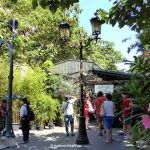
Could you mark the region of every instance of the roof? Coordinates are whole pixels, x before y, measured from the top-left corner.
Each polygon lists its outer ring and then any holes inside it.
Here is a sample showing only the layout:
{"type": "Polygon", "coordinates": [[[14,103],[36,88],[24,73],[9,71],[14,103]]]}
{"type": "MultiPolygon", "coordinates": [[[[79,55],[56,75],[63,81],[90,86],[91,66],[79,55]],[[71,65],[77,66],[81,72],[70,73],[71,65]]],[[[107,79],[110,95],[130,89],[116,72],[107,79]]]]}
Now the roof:
{"type": "MultiPolygon", "coordinates": [[[[64,61],[59,62],[56,64],[55,65],[55,72],[56,74],[60,74],[64,75],[76,73],[80,72],[80,60],[73,59],[69,59],[64,61]]],[[[100,67],[93,61],[91,61],[87,60],[89,61],[86,60],[81,61],[84,63],[82,63],[83,65],[83,69],[84,73],[87,73],[91,70],[95,69],[99,69],[100,67]]]]}
{"type": "MultiPolygon", "coordinates": [[[[101,68],[93,61],[83,60],[83,74],[88,74],[86,75],[92,77],[91,80],[92,81],[96,80],[96,78],[103,79],[101,80],[106,81],[123,80],[129,80],[133,75],[129,73],[121,72],[117,71],[105,70],[101,68]]],[[[65,76],[69,75],[73,77],[74,76],[79,77],[80,67],[80,61],[75,59],[70,59],[68,60],[67,60],[60,62],[55,65],[55,73],[58,74],[65,75],[65,76]]]]}
{"type": "Polygon", "coordinates": [[[94,69],[90,71],[94,74],[98,74],[96,75],[98,76],[104,80],[106,81],[119,80],[128,80],[132,77],[134,76],[130,73],[120,72],[107,70],[99,69],[94,69]]]}

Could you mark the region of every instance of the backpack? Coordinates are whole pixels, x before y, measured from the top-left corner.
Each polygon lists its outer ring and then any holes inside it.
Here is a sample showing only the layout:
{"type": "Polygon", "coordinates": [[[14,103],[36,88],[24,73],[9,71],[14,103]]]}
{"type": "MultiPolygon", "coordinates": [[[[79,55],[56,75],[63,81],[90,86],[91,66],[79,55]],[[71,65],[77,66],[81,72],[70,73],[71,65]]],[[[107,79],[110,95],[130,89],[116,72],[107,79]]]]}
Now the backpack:
{"type": "MultiPolygon", "coordinates": [[[[27,110],[27,118],[31,121],[35,120],[35,114],[34,113],[29,106],[26,106],[27,110]]],[[[25,105],[24,104],[24,106],[25,106],[25,105]]]]}
{"type": "Polygon", "coordinates": [[[69,103],[68,100],[65,108],[62,108],[63,112],[65,112],[65,111],[68,107],[69,103]]]}

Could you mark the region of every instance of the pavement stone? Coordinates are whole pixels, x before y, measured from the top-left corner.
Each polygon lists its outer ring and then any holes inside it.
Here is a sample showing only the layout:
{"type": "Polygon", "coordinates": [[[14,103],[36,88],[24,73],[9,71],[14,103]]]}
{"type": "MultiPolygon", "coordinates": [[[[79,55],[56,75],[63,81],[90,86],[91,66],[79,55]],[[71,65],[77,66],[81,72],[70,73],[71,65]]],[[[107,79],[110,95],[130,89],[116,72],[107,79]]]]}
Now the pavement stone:
{"type": "Polygon", "coordinates": [[[91,125],[91,130],[87,130],[88,140],[89,138],[89,144],[85,145],[79,145],[75,144],[77,135],[77,127],[75,130],[75,136],[68,136],[67,138],[64,127],[54,127],[54,129],[45,129],[41,131],[33,130],[30,131],[30,138],[29,142],[25,144],[23,143],[22,142],[22,134],[21,130],[15,131],[16,138],[16,146],[8,148],[5,149],[8,150],[134,150],[133,146],[129,143],[130,142],[126,140],[125,141],[123,136],[119,136],[120,129],[114,129],[113,134],[113,139],[114,139],[112,143],[105,143],[105,140],[106,136],[98,136],[99,131],[97,126],[95,125],[91,125]]]}

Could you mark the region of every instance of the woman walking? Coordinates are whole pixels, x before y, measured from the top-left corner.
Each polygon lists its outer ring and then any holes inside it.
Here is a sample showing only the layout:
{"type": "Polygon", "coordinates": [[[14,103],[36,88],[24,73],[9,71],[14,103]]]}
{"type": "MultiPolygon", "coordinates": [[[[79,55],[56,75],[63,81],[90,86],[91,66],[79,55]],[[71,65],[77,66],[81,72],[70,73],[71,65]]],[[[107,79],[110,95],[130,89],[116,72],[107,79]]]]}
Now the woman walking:
{"type": "Polygon", "coordinates": [[[108,143],[112,142],[112,130],[114,118],[114,113],[115,109],[114,104],[112,101],[112,95],[108,93],[107,95],[106,93],[106,101],[104,101],[102,106],[104,110],[105,114],[103,118],[104,125],[106,130],[106,137],[107,137],[105,142],[108,143]]]}
{"type": "Polygon", "coordinates": [[[86,97],[84,101],[84,111],[85,121],[86,129],[89,130],[90,130],[89,125],[89,118],[90,114],[89,109],[90,105],[92,107],[90,100],[91,99],[88,93],[87,92],[86,97]]]}

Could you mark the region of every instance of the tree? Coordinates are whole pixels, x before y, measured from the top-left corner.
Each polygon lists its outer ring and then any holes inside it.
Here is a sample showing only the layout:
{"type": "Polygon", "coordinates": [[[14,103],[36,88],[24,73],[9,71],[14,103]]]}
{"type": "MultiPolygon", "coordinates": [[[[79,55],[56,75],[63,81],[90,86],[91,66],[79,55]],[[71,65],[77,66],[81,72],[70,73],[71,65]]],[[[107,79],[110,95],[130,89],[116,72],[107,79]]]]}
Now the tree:
{"type": "MultiPolygon", "coordinates": [[[[19,22],[18,31],[15,38],[15,61],[21,63],[25,62],[29,64],[34,67],[37,65],[42,65],[45,61],[50,60],[54,63],[68,59],[79,59],[79,43],[82,38],[84,42],[88,38],[87,34],[83,28],[79,27],[79,15],[81,11],[78,4],[73,6],[68,10],[64,10],[58,9],[56,13],[52,14],[48,9],[43,9],[39,6],[34,10],[32,9],[31,0],[21,0],[23,1],[18,1],[15,5],[4,2],[0,2],[1,6],[2,6],[1,17],[4,20],[8,20],[13,14],[18,21],[19,22]],[[69,40],[65,45],[59,36],[58,26],[62,20],[62,18],[67,19],[71,27],[70,28],[70,38],[69,40]],[[10,11],[12,13],[7,13],[10,11]]],[[[107,61],[102,61],[104,62],[96,61],[101,64],[104,68],[115,68],[115,64],[121,57],[119,53],[113,50],[114,51],[113,55],[106,56],[104,53],[104,60],[107,56],[107,61]],[[108,60],[109,57],[109,61],[108,60]]],[[[105,44],[101,46],[104,42],[100,42],[95,48],[94,43],[91,43],[90,48],[93,52],[92,57],[88,56],[85,48],[85,59],[94,59],[94,51],[96,51],[95,55],[100,54],[102,50],[102,46],[106,51],[110,51],[110,47],[105,44]],[[99,48],[99,51],[95,50],[99,48]]],[[[11,32],[7,30],[6,22],[2,22],[0,30],[0,33],[4,38],[9,41],[11,36],[11,32]]],[[[7,51],[5,47],[6,46],[2,46],[3,52],[2,54],[7,51]]]]}
{"type": "Polygon", "coordinates": [[[99,64],[100,67],[106,69],[113,70],[117,70],[116,63],[123,62],[121,61],[125,60],[125,58],[121,56],[121,55],[120,51],[115,50],[114,48],[114,44],[108,41],[106,41],[100,40],[98,44],[97,45],[93,44],[95,43],[91,44],[91,48],[89,48],[89,51],[85,51],[85,56],[88,60],[92,60],[96,63],[99,64]]]}
{"type": "MultiPolygon", "coordinates": [[[[140,33],[137,36],[138,40],[139,41],[130,46],[129,51],[133,48],[137,48],[137,50],[142,52],[140,56],[136,57],[133,58],[135,58],[134,62],[131,66],[130,70],[135,73],[141,75],[140,83],[134,80],[133,79],[130,83],[123,87],[123,88],[127,88],[127,90],[133,97],[134,102],[133,100],[134,105],[137,104],[139,109],[140,107],[140,113],[135,114],[135,117],[140,116],[141,118],[141,111],[142,113],[146,113],[146,109],[149,103],[150,91],[150,49],[149,51],[150,46],[149,39],[150,35],[149,34],[150,28],[149,23],[150,25],[150,1],[148,0],[133,0],[135,1],[129,0],[117,0],[114,2],[114,6],[110,9],[109,16],[109,22],[114,26],[117,22],[120,28],[121,28],[126,25],[130,27],[131,29],[140,33]]],[[[150,130],[145,130],[143,124],[142,126],[141,120],[137,121],[137,122],[133,128],[132,130],[133,134],[131,141],[136,147],[140,141],[144,141],[144,143],[149,143],[150,136],[149,131],[150,133],[150,130]]]]}
{"type": "MultiPolygon", "coordinates": [[[[12,5],[8,3],[4,2],[0,2],[0,3],[2,7],[1,16],[2,20],[8,20],[8,18],[15,16],[19,23],[18,32],[16,35],[15,40],[15,49],[18,49],[17,50],[15,54],[15,59],[18,61],[25,61],[31,65],[39,64],[44,62],[48,59],[52,60],[53,62],[57,62],[70,57],[74,57],[71,55],[75,55],[75,51],[70,52],[70,46],[66,46],[60,39],[59,33],[58,26],[62,21],[62,19],[66,19],[70,23],[71,27],[72,30],[78,26],[78,15],[80,12],[79,6],[77,5],[73,7],[72,7],[68,10],[64,11],[60,9],[54,14],[53,14],[47,9],[42,9],[39,5],[34,11],[30,5],[31,1],[29,0],[21,0],[23,1],[17,3],[17,4],[13,5],[13,8],[11,9],[12,5]],[[62,59],[62,53],[64,57],[62,59]]],[[[2,22],[1,26],[0,33],[8,42],[11,36],[11,32],[7,29],[6,23],[8,22],[2,22]]],[[[6,51],[4,46],[3,45],[4,52],[6,51]]]]}
{"type": "Polygon", "coordinates": [[[148,24],[149,26],[150,18],[150,13],[149,15],[150,9],[150,1],[148,0],[133,0],[135,1],[129,0],[117,0],[113,2],[114,6],[110,9],[109,14],[109,22],[114,26],[117,22],[120,28],[121,28],[126,25],[130,27],[132,31],[133,30],[139,32],[147,27],[148,24]]]}
{"type": "MultiPolygon", "coordinates": [[[[79,2],[79,0],[30,0],[32,3],[33,8],[37,8],[39,4],[42,8],[50,8],[48,9],[54,13],[56,12],[58,8],[64,9],[67,8],[67,9],[71,6],[73,6],[73,4],[79,2]]],[[[9,0],[15,3],[16,3],[19,1],[17,0],[9,0]]]]}
{"type": "Polygon", "coordinates": [[[5,58],[1,56],[0,57],[0,98],[1,98],[7,95],[8,83],[7,85],[8,81],[8,72],[9,74],[8,70],[9,72],[8,67],[8,66],[6,62],[8,62],[7,57],[5,58]]]}

